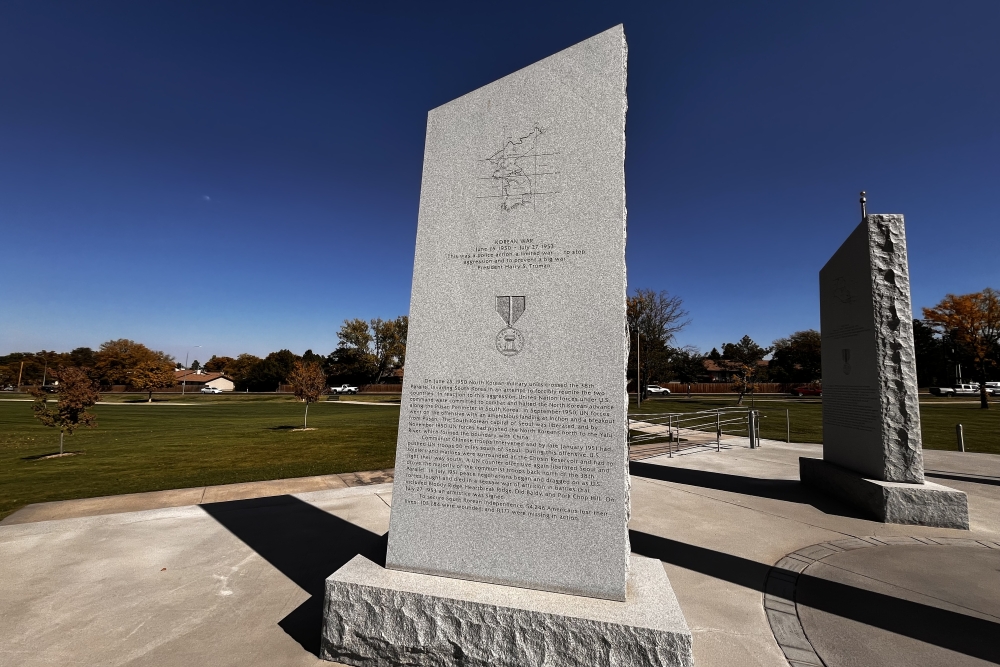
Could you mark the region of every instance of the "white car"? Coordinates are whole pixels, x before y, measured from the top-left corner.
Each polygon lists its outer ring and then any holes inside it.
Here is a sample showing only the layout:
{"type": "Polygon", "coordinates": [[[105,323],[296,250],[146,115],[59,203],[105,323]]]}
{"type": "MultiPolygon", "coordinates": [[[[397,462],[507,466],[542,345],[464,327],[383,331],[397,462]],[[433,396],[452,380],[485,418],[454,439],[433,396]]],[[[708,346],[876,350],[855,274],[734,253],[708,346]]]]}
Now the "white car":
{"type": "Polygon", "coordinates": [[[330,387],[330,393],[335,394],[358,394],[358,387],[347,385],[349,384],[345,384],[339,387],[330,387]]]}
{"type": "Polygon", "coordinates": [[[646,389],[648,394],[654,394],[667,395],[671,394],[670,389],[656,385],[648,385],[646,389]]]}
{"type": "Polygon", "coordinates": [[[221,394],[222,390],[216,387],[206,386],[199,391],[204,394],[221,394]]]}
{"type": "Polygon", "coordinates": [[[931,387],[929,392],[933,395],[946,397],[963,396],[974,396],[980,393],[978,382],[977,384],[957,384],[952,387],[931,387]]]}

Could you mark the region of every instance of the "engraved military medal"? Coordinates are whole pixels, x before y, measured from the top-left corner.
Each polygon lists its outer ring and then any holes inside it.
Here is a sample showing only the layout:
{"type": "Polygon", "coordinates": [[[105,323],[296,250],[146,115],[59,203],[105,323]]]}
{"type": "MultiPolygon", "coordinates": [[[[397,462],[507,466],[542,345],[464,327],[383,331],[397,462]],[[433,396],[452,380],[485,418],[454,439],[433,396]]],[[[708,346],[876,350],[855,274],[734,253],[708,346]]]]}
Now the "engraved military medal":
{"type": "Polygon", "coordinates": [[[523,347],[523,337],[520,331],[513,328],[513,324],[520,318],[525,309],[525,296],[497,296],[496,301],[496,310],[506,325],[497,335],[495,341],[496,348],[502,355],[510,357],[519,353],[523,347]]]}

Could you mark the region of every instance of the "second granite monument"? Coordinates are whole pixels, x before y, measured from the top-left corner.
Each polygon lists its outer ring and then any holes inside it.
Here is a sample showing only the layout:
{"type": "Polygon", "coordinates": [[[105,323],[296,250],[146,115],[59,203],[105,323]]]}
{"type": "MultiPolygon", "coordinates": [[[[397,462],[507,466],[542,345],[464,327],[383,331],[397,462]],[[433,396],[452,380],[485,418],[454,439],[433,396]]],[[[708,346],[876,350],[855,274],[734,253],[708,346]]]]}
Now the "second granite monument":
{"type": "Polygon", "coordinates": [[[969,528],[965,493],[924,480],[920,423],[904,221],[902,215],[867,215],[820,272],[823,399],[823,459],[803,458],[799,461],[801,481],[821,488],[857,506],[884,522],[962,528],[969,528]]]}
{"type": "Polygon", "coordinates": [[[322,657],[350,664],[633,665],[691,665],[691,637],[660,561],[630,555],[625,367],[628,343],[625,328],[625,182],[626,42],[620,25],[431,111],[428,117],[394,488],[385,567],[359,555],[327,580],[322,657]]]}

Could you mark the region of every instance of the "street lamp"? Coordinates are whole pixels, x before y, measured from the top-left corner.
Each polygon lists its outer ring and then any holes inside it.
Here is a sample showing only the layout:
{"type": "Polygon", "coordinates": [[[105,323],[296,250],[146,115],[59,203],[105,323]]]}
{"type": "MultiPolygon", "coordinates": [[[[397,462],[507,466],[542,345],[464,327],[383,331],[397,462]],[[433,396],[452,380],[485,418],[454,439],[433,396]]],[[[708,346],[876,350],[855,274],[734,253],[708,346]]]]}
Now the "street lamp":
{"type": "MultiPolygon", "coordinates": [[[[190,350],[203,347],[201,345],[197,345],[188,349],[185,356],[185,361],[184,368],[186,372],[188,369],[188,361],[190,350]]],[[[187,373],[184,374],[182,381],[182,397],[185,393],[186,387],[186,377],[187,373]]]]}
{"type": "Polygon", "coordinates": [[[636,328],[637,334],[637,344],[636,348],[637,364],[637,407],[641,406],[642,395],[641,382],[641,374],[640,351],[640,333],[637,326],[636,328]]]}

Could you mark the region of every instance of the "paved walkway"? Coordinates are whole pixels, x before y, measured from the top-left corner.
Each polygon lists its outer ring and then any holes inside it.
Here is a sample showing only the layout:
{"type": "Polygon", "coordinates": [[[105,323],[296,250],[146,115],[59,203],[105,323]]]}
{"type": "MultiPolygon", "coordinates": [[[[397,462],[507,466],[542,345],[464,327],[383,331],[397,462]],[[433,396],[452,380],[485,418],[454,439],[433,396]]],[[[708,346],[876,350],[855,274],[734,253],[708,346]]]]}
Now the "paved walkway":
{"type": "MultiPolygon", "coordinates": [[[[632,551],[662,560],[694,636],[697,667],[737,666],[946,665],[947,667],[1000,663],[1000,456],[926,451],[926,466],[933,480],[969,492],[972,531],[880,524],[803,487],[797,481],[797,456],[819,456],[821,447],[764,441],[761,449],[706,447],[632,463],[632,551]]],[[[392,502],[392,484],[330,487],[327,477],[269,483],[211,498],[206,488],[195,503],[130,512],[119,498],[27,507],[0,526],[0,665],[328,665],[317,658],[324,578],[359,552],[375,555],[383,547],[392,502]],[[300,493],[266,484],[326,484],[300,493]]],[[[132,497],[131,504],[155,500],[144,493],[132,497]]]]}
{"type": "Polygon", "coordinates": [[[0,522],[0,526],[64,519],[222,502],[344,488],[374,484],[392,483],[393,479],[393,469],[380,470],[286,479],[199,487],[31,504],[13,513],[0,522]]]}

